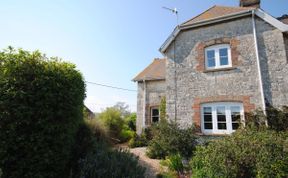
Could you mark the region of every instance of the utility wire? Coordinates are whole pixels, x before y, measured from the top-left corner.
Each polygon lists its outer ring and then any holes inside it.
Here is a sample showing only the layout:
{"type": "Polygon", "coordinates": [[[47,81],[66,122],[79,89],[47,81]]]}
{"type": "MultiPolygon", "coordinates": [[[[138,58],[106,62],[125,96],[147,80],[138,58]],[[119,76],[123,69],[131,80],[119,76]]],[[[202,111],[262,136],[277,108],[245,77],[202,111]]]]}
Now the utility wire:
{"type": "Polygon", "coordinates": [[[100,86],[110,88],[121,90],[133,92],[137,92],[137,90],[128,89],[119,87],[112,86],[104,84],[94,82],[84,81],[87,83],[100,86]]]}

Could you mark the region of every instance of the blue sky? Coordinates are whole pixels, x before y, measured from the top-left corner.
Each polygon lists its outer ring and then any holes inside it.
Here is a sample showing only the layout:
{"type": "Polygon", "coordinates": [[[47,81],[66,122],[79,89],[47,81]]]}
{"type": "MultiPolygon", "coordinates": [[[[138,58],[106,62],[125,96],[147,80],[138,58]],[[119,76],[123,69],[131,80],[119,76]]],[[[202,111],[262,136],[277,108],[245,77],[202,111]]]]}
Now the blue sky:
{"type": "MultiPolygon", "coordinates": [[[[136,84],[130,80],[138,73],[151,63],[153,58],[162,57],[158,50],[161,45],[172,31],[176,24],[176,18],[168,11],[162,9],[162,6],[174,8],[175,6],[179,11],[179,22],[182,22],[202,12],[215,4],[227,6],[238,6],[239,0],[135,0],[51,0],[10,0],[8,1],[1,1],[0,10],[1,21],[0,34],[0,50],[10,45],[14,47],[32,51],[37,49],[49,56],[58,56],[65,60],[76,64],[78,69],[83,73],[85,80],[130,89],[137,89],[136,84]]],[[[136,111],[136,101],[137,93],[118,90],[87,84],[87,97],[85,102],[88,107],[97,112],[106,107],[113,105],[118,101],[126,102],[130,107],[132,111],[136,111]]],[[[277,17],[288,12],[287,0],[262,0],[262,8],[272,15],[277,17]]]]}

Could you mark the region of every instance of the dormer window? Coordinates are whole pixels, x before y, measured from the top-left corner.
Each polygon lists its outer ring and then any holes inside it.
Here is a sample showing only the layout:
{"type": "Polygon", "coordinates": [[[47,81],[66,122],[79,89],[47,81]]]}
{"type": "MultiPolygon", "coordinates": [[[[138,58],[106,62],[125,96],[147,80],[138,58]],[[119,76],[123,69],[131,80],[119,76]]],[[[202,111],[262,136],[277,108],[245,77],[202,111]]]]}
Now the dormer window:
{"type": "Polygon", "coordinates": [[[216,45],[205,48],[205,66],[207,70],[214,69],[219,69],[223,68],[232,67],[231,56],[231,52],[230,45],[228,44],[224,44],[222,45],[216,45]]]}

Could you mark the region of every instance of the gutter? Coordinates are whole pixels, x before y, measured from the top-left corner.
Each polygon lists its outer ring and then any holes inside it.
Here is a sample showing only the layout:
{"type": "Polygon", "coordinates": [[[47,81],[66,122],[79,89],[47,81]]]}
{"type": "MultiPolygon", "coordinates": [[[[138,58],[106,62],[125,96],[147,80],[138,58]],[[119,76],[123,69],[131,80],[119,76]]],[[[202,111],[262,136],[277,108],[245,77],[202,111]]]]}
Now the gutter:
{"type": "MultiPolygon", "coordinates": [[[[257,35],[255,19],[255,12],[253,9],[252,14],[252,21],[253,31],[254,39],[255,49],[256,55],[257,65],[259,80],[259,86],[261,97],[262,108],[265,115],[266,115],[266,108],[264,92],[263,87],[263,82],[262,78],[261,67],[259,55],[259,50],[258,46],[257,35]]],[[[267,126],[267,123],[266,124],[267,126]]]]}
{"type": "Polygon", "coordinates": [[[159,51],[163,54],[161,55],[165,56],[164,52],[165,52],[169,45],[174,41],[176,36],[180,33],[181,29],[179,28],[180,26],[178,25],[174,30],[170,36],[168,38],[159,49],[159,51]]]}

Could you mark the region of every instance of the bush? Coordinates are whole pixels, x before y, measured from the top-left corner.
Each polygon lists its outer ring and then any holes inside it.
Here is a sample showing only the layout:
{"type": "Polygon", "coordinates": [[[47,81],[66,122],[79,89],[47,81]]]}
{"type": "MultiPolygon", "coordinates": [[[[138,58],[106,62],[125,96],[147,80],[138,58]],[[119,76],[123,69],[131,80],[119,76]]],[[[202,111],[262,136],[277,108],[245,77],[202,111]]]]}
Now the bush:
{"type": "Polygon", "coordinates": [[[124,124],[124,121],[122,117],[121,118],[121,113],[118,109],[111,107],[112,108],[107,108],[106,110],[101,113],[100,112],[99,118],[100,120],[108,130],[110,136],[115,139],[120,139],[120,135],[124,124]]]}
{"type": "Polygon", "coordinates": [[[168,156],[167,160],[166,158],[168,169],[169,167],[169,170],[176,172],[178,175],[179,176],[184,174],[184,166],[182,162],[182,158],[180,154],[174,154],[169,156],[168,156]]]}
{"type": "Polygon", "coordinates": [[[129,128],[130,130],[135,131],[136,131],[136,116],[137,118],[136,113],[133,113],[131,114],[126,118],[125,119],[125,123],[129,128]]]}
{"type": "Polygon", "coordinates": [[[141,134],[140,136],[135,133],[129,142],[128,146],[131,148],[139,147],[143,147],[148,145],[148,141],[145,136],[145,134],[141,134]]]}
{"type": "Polygon", "coordinates": [[[86,158],[81,161],[81,177],[89,178],[108,177],[115,178],[122,177],[133,178],[137,177],[141,178],[144,177],[145,169],[141,167],[138,163],[138,159],[126,150],[111,150],[105,145],[98,143],[94,151],[89,154],[86,158]]]}
{"type": "Polygon", "coordinates": [[[120,141],[123,142],[127,142],[128,141],[134,136],[135,132],[126,127],[125,127],[121,130],[120,137],[120,141]]]}
{"type": "Polygon", "coordinates": [[[288,107],[286,106],[285,106],[281,109],[280,109],[272,107],[268,107],[266,110],[267,115],[265,116],[261,110],[258,110],[252,113],[246,113],[245,117],[246,125],[246,126],[251,127],[255,127],[259,129],[266,129],[266,122],[268,122],[268,128],[272,130],[278,131],[288,131],[288,107]]]}
{"type": "Polygon", "coordinates": [[[274,131],[264,130],[260,131],[260,130],[247,129],[245,130],[240,130],[231,136],[228,136],[220,140],[212,141],[207,147],[201,146],[197,147],[195,155],[191,161],[192,171],[193,177],[245,177],[284,177],[288,175],[288,137],[288,133],[278,133],[274,131]]]}
{"type": "Polygon", "coordinates": [[[31,53],[20,49],[16,52],[12,47],[0,53],[0,131],[0,166],[3,172],[3,177],[68,177],[70,170],[70,164],[72,148],[75,141],[75,135],[82,120],[83,102],[85,95],[85,85],[81,74],[75,69],[75,65],[65,62],[61,62],[56,58],[47,59],[44,55],[37,51],[31,53]]]}
{"type": "Polygon", "coordinates": [[[101,122],[97,119],[85,119],[85,124],[88,128],[92,135],[95,140],[96,138],[96,141],[104,141],[109,142],[109,136],[108,132],[109,133],[108,129],[104,126],[102,122],[101,122]]]}
{"type": "Polygon", "coordinates": [[[269,128],[276,131],[288,131],[288,107],[286,106],[281,109],[273,108],[274,107],[269,107],[267,110],[267,117],[269,128]]]}
{"type": "Polygon", "coordinates": [[[194,133],[194,128],[192,127],[185,129],[180,128],[177,123],[170,123],[164,120],[161,120],[157,127],[153,128],[155,129],[153,135],[154,135],[153,139],[149,142],[147,153],[147,155],[151,158],[158,158],[162,159],[169,155],[178,153],[182,156],[186,158],[187,158],[191,157],[195,148],[197,142],[196,141],[196,137],[194,133]]]}

